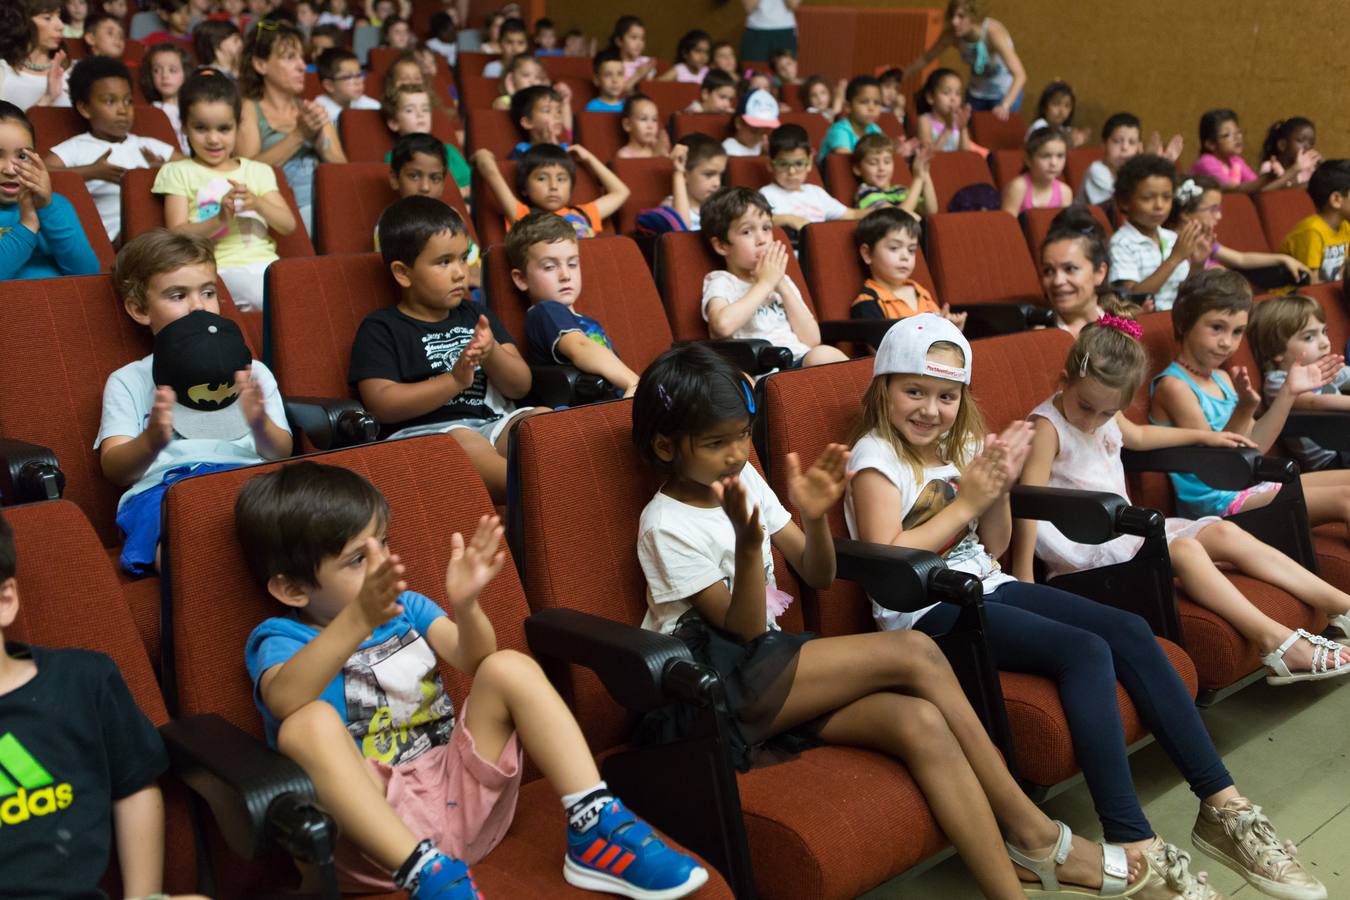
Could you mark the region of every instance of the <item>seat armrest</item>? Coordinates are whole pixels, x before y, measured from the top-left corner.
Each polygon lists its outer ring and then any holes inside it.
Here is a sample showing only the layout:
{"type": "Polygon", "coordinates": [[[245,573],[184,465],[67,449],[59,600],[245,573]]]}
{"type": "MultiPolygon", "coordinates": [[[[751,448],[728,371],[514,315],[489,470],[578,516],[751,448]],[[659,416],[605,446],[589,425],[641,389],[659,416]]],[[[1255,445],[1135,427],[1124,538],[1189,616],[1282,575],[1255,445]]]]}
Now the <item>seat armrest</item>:
{"type": "Polygon", "coordinates": [[[1267,292],[1286,287],[1307,285],[1311,282],[1306,273],[1299,273],[1297,277],[1283,265],[1277,264],[1239,270],[1256,292],[1267,292]]]}
{"type": "Polygon", "coordinates": [[[231,850],[246,860],[259,859],[274,841],[297,858],[321,864],[330,860],[337,829],[331,818],[317,807],[312,782],[298,765],[215,714],[208,714],[170,721],[160,729],[168,751],[174,774],[205,801],[231,850]]]}
{"type": "Polygon", "coordinates": [[[531,404],[556,408],[578,406],[604,399],[613,391],[613,387],[601,376],[582,372],[573,366],[553,365],[531,365],[530,369],[532,382],[529,396],[531,404]]]}
{"type": "MultiPolygon", "coordinates": [[[[784,369],[791,365],[792,359],[791,351],[786,348],[776,346],[763,339],[709,339],[695,343],[702,343],[721,355],[740,370],[751,375],[761,375],[777,369],[784,369]]],[[[696,342],[676,342],[679,344],[696,342]]]]}
{"type": "Polygon", "coordinates": [[[818,323],[822,342],[826,344],[834,344],[850,342],[858,344],[865,344],[874,348],[880,343],[885,334],[898,320],[868,318],[862,319],[823,320],[818,323]]]}
{"type": "Polygon", "coordinates": [[[1330,450],[1350,450],[1350,414],[1338,411],[1297,411],[1290,413],[1281,432],[1281,438],[1308,438],[1321,447],[1330,450]]]}
{"type": "Polygon", "coordinates": [[[1132,506],[1124,498],[1112,493],[1019,485],[1013,488],[1010,496],[1013,517],[1051,522],[1068,537],[1077,543],[1096,544],[1104,543],[1124,534],[1134,534],[1144,537],[1164,533],[1165,519],[1158,511],[1132,506]]]}
{"type": "Polygon", "coordinates": [[[285,396],[283,400],[286,415],[293,428],[302,431],[318,450],[331,450],[349,447],[377,440],[379,428],[377,421],[358,401],[350,398],[331,398],[296,396],[285,396]]]}
{"type": "Polygon", "coordinates": [[[65,485],[65,476],[53,451],[46,447],[12,439],[0,438],[0,506],[59,499],[63,493],[65,485]]]}
{"type": "Polygon", "coordinates": [[[951,309],[953,313],[967,313],[967,319],[963,332],[970,339],[1022,332],[1028,328],[1028,309],[1034,309],[1031,304],[1000,303],[952,305],[951,309]]]}
{"type": "Polygon", "coordinates": [[[574,610],[557,608],[538,611],[525,620],[526,637],[531,651],[536,656],[581,666],[594,672],[614,699],[630,711],[641,712],[662,706],[676,700],[692,700],[687,689],[699,682],[689,666],[697,668],[687,646],[674,637],[574,610]]]}
{"type": "Polygon", "coordinates": [[[928,551],[835,538],[836,574],[840,578],[857,583],[878,604],[893,611],[910,612],[922,609],[937,601],[948,601],[965,607],[982,603],[983,590],[979,579],[970,574],[948,569],[941,557],[928,551]]]}
{"type": "Polygon", "coordinates": [[[1127,471],[1141,472],[1146,471],[1193,473],[1211,487],[1226,490],[1241,490],[1262,481],[1287,482],[1298,478],[1297,467],[1292,461],[1262,456],[1255,448],[1184,446],[1145,451],[1122,450],[1122,461],[1127,471]]]}

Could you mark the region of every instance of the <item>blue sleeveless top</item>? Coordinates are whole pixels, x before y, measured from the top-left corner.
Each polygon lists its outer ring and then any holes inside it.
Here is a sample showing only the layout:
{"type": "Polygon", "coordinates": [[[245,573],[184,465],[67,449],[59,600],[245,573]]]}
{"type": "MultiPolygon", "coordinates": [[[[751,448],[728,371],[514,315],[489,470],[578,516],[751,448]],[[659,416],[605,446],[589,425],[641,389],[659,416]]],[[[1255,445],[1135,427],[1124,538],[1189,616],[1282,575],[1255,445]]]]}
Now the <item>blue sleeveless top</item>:
{"type": "Polygon", "coordinates": [[[967,95],[979,99],[1001,101],[1013,83],[1013,77],[1001,55],[991,53],[987,43],[988,18],[981,25],[979,40],[972,42],[960,38],[955,41],[961,60],[970,67],[971,74],[967,87],[967,95]]]}
{"type": "MultiPolygon", "coordinates": [[[[1240,492],[1213,488],[1192,473],[1169,473],[1176,497],[1178,512],[1185,518],[1197,519],[1206,516],[1222,516],[1240,492]]],[[[1237,405],[1236,392],[1221,380],[1214,379],[1222,392],[1223,398],[1216,398],[1205,391],[1194,381],[1186,370],[1174,361],[1153,379],[1150,385],[1150,398],[1152,398],[1159,380],[1170,375],[1181,379],[1195,395],[1211,431],[1223,431],[1237,405]]],[[[1166,423],[1157,422],[1150,416],[1149,422],[1166,427],[1166,423]]]]}

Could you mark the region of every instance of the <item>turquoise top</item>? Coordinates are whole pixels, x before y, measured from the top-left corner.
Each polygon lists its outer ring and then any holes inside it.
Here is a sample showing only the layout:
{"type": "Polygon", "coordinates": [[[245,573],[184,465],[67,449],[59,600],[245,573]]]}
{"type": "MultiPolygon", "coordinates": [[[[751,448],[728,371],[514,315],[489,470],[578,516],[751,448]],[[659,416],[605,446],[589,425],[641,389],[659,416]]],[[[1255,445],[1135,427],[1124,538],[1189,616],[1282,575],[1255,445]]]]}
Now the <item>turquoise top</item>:
{"type": "MultiPolygon", "coordinates": [[[[1195,519],[1207,516],[1222,516],[1240,492],[1212,488],[1193,473],[1169,473],[1176,496],[1178,511],[1183,517],[1195,519]]],[[[1236,408],[1238,395],[1220,379],[1213,379],[1223,394],[1223,398],[1217,398],[1203,390],[1178,363],[1173,362],[1150,382],[1150,398],[1152,398],[1159,380],[1168,376],[1176,377],[1183,381],[1195,395],[1211,431],[1223,431],[1236,408]]],[[[1155,421],[1150,415],[1150,422],[1156,425],[1167,424],[1155,421]]]]}
{"type": "MultiPolygon", "coordinates": [[[[817,158],[822,161],[838,147],[843,147],[851,152],[856,146],[860,138],[855,132],[852,123],[845,117],[834,122],[827,131],[826,136],[822,142],[817,158]]],[[[875,122],[868,125],[864,130],[864,134],[884,134],[882,130],[875,122]]]]}
{"type": "Polygon", "coordinates": [[[1002,56],[991,52],[987,43],[988,18],[981,25],[979,38],[975,41],[960,39],[955,41],[961,60],[972,69],[966,93],[971,97],[1000,102],[1013,84],[1013,77],[1002,56]]]}

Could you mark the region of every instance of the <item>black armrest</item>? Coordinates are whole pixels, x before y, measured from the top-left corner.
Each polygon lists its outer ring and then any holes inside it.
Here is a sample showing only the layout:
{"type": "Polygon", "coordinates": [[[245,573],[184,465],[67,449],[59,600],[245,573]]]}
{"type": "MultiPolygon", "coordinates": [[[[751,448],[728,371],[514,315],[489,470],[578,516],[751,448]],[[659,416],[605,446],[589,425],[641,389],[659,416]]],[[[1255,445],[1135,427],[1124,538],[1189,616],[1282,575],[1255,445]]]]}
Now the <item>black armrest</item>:
{"type": "Polygon", "coordinates": [[[1308,438],[1321,447],[1331,450],[1350,450],[1350,415],[1344,412],[1334,411],[1299,411],[1290,413],[1281,434],[1281,438],[1308,438]]]}
{"type": "Polygon", "coordinates": [[[1287,482],[1298,478],[1298,467],[1290,460],[1264,457],[1254,448],[1233,448],[1194,446],[1185,446],[1146,451],[1122,450],[1122,461],[1127,471],[1185,472],[1195,474],[1211,487],[1226,490],[1241,490],[1262,481],[1287,482]]]}
{"type": "Polygon", "coordinates": [[[869,318],[861,319],[823,320],[818,323],[820,331],[822,343],[831,344],[850,342],[876,347],[889,329],[898,320],[869,318]]]}
{"type": "Polygon", "coordinates": [[[358,401],[348,398],[332,398],[289,396],[283,398],[286,415],[293,428],[303,431],[313,445],[320,450],[340,449],[374,441],[378,437],[379,427],[375,419],[358,401]]]}
{"type": "Polygon", "coordinates": [[[579,665],[594,672],[615,700],[631,711],[640,712],[666,705],[674,700],[698,701],[707,687],[702,680],[703,667],[697,666],[685,644],[674,637],[570,609],[547,609],[534,613],[525,620],[526,637],[531,651],[536,656],[579,665]]]}
{"type": "Polygon", "coordinates": [[[1141,306],[1154,299],[1154,293],[1135,290],[1124,286],[1125,282],[1112,282],[1110,286],[1112,291],[1120,298],[1128,302],[1137,304],[1141,306]]]}
{"type": "Polygon", "coordinates": [[[604,399],[613,391],[613,387],[601,376],[582,372],[573,366],[553,365],[531,365],[530,369],[532,381],[529,397],[532,403],[553,408],[578,406],[604,399]]]}
{"type": "Polygon", "coordinates": [[[951,310],[955,313],[965,312],[967,317],[963,333],[970,339],[1022,332],[1032,324],[1046,324],[1053,319],[1044,320],[1044,314],[1039,312],[1042,308],[1031,304],[1004,303],[952,305],[951,310]]]}
{"type": "Polygon", "coordinates": [[[65,485],[65,476],[53,451],[45,447],[17,440],[0,438],[0,506],[59,499],[63,493],[65,485]]]}
{"type": "Polygon", "coordinates": [[[161,730],[175,775],[207,803],[230,848],[244,859],[258,859],[274,841],[298,858],[320,863],[330,860],[337,829],[331,818],[316,807],[313,784],[298,765],[214,714],[169,721],[161,730]]]}
{"type": "Polygon", "coordinates": [[[1125,533],[1143,537],[1164,533],[1165,519],[1158,511],[1130,505],[1126,499],[1111,493],[1028,486],[1015,486],[1011,493],[1012,514],[1016,517],[1050,522],[1068,537],[1078,543],[1096,544],[1105,543],[1125,533]]]}
{"type": "Polygon", "coordinates": [[[884,608],[902,612],[917,611],[937,601],[946,601],[962,606],[976,605],[982,602],[983,592],[979,579],[970,574],[948,569],[941,557],[927,551],[834,538],[837,577],[859,584],[872,599],[884,608]]]}
{"type": "Polygon", "coordinates": [[[761,375],[777,369],[784,369],[791,365],[792,359],[791,351],[786,348],[776,346],[763,339],[711,339],[704,341],[698,341],[721,355],[743,372],[752,375],[761,375]]]}
{"type": "Polygon", "coordinates": [[[1245,269],[1239,270],[1256,291],[1269,291],[1291,286],[1302,286],[1311,283],[1307,273],[1299,273],[1297,277],[1283,265],[1279,263],[1251,269],[1245,269]]]}

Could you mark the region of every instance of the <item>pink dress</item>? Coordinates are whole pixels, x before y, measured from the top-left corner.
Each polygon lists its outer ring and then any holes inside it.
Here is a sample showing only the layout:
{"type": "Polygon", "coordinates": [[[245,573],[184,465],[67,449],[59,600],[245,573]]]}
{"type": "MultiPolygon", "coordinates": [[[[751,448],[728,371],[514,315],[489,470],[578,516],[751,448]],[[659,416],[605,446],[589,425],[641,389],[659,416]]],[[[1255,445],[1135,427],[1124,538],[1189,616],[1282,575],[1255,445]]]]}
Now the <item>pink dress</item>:
{"type": "Polygon", "coordinates": [[[1200,174],[1215,178],[1222,187],[1233,187],[1256,179],[1257,175],[1240,156],[1231,157],[1226,163],[1213,154],[1204,152],[1195,162],[1190,169],[1190,174],[1200,174]]]}
{"type": "MultiPolygon", "coordinates": [[[[1053,183],[1050,201],[1044,208],[1058,208],[1069,205],[1070,197],[1065,185],[1057,179],[1053,183]]],[[[1026,211],[1035,208],[1034,202],[1034,186],[1030,174],[1028,173],[1019,176],[1026,184],[1024,196],[1019,211],[1026,211]]]]}
{"type": "MultiPolygon", "coordinates": [[[[1124,471],[1120,456],[1123,440],[1122,433],[1114,418],[1093,433],[1085,433],[1069,423],[1054,405],[1053,397],[1035,408],[1028,418],[1043,417],[1055,427],[1059,442],[1059,451],[1052,464],[1048,486],[1052,487],[1113,493],[1128,500],[1124,471]]],[[[1036,554],[1047,566],[1047,577],[1091,569],[1127,561],[1135,555],[1143,543],[1143,537],[1124,535],[1103,544],[1084,544],[1072,541],[1049,522],[1038,522],[1036,554]]],[[[1222,521],[1217,517],[1210,516],[1195,520],[1171,517],[1166,519],[1166,538],[1169,544],[1178,537],[1193,537],[1209,525],[1222,521]]]]}

